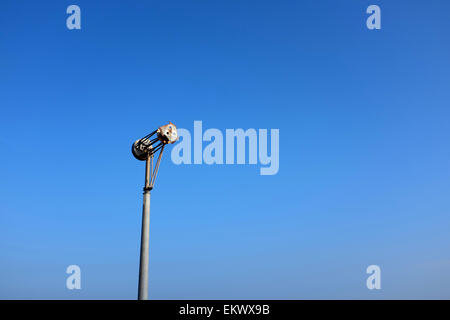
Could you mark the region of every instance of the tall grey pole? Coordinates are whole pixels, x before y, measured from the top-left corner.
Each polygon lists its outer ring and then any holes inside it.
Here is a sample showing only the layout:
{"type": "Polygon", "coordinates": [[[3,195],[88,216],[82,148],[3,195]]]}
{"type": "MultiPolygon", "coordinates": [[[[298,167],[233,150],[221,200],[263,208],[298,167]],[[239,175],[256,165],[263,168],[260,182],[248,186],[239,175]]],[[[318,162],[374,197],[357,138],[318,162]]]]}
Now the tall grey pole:
{"type": "Polygon", "coordinates": [[[165,145],[175,143],[178,139],[177,128],[170,121],[168,125],[162,126],[145,137],[135,141],[132,145],[132,153],[137,160],[146,161],[145,183],[144,190],[141,233],[140,256],[139,272],[138,295],[138,300],[148,300],[148,294],[149,248],[150,208],[150,193],[153,188],[158,171],[165,145]],[[159,151],[159,155],[154,169],[153,166],[153,160],[154,154],[159,151]],[[151,137],[156,134],[156,137],[152,138],[151,137]]]}
{"type": "Polygon", "coordinates": [[[146,161],[146,174],[144,191],[142,219],[141,237],[140,258],[139,277],[138,300],[148,300],[148,279],[149,257],[149,237],[150,215],[150,193],[151,189],[150,184],[150,180],[152,167],[153,157],[149,155],[146,161]]]}

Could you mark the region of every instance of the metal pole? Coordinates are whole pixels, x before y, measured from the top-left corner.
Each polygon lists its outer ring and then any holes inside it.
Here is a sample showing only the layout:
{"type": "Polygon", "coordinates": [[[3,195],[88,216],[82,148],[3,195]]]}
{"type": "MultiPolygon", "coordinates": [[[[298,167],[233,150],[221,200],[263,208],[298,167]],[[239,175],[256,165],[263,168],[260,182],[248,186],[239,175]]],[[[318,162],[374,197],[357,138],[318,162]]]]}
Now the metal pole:
{"type": "Polygon", "coordinates": [[[139,280],[138,296],[138,300],[148,300],[148,278],[149,256],[149,235],[150,213],[150,193],[151,189],[150,185],[151,169],[152,171],[151,165],[153,156],[148,155],[146,162],[146,174],[144,192],[143,206],[142,221],[141,238],[140,257],[139,280]]]}

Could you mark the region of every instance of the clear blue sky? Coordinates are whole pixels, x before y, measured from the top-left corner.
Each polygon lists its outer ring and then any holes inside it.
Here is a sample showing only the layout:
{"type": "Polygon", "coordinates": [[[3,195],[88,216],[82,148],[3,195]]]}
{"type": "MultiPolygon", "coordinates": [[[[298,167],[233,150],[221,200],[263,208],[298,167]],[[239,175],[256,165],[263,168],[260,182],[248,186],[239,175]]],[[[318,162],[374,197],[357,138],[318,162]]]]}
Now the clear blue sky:
{"type": "Polygon", "coordinates": [[[192,130],[194,120],[202,120],[204,128],[280,128],[280,171],[274,176],[259,176],[259,166],[205,165],[175,166],[165,154],[151,202],[150,299],[188,299],[437,298],[450,298],[450,126],[450,26],[448,1],[356,1],[352,0],[266,1],[20,1],[6,0],[0,5],[0,298],[63,299],[135,299],[137,294],[140,230],[144,165],[131,156],[130,143],[168,121],[192,130]],[[65,287],[67,265],[78,264],[82,272],[82,290],[69,292],[65,287]],[[371,31],[366,28],[366,9],[372,3],[382,7],[382,30],[371,31]],[[66,29],[66,7],[72,3],[82,7],[82,30],[66,29]],[[366,267],[374,263],[382,267],[381,291],[366,289],[366,267]]]}

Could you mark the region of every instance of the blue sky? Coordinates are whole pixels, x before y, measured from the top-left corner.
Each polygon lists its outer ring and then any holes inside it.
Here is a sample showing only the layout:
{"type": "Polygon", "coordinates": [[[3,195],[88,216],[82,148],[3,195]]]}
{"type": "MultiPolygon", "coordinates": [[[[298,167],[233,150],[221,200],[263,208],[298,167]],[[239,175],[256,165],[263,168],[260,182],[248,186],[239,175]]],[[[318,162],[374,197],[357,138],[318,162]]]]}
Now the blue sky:
{"type": "Polygon", "coordinates": [[[166,152],[152,195],[150,237],[150,299],[337,299],[450,298],[450,253],[449,140],[450,58],[448,1],[329,1],[82,1],[2,1],[0,17],[0,299],[135,299],[137,294],[140,230],[144,165],[131,156],[130,143],[169,121],[192,131],[194,119],[203,121],[203,128],[280,128],[280,169],[277,175],[261,176],[256,165],[174,165],[166,152]],[[82,290],[67,290],[65,269],[73,263],[82,267],[82,290]],[[366,268],[373,263],[382,267],[381,291],[366,289],[366,268]],[[366,29],[366,8],[373,3],[381,6],[382,30],[366,29]],[[73,4],[81,6],[82,30],[66,29],[66,7],[73,4]]]}

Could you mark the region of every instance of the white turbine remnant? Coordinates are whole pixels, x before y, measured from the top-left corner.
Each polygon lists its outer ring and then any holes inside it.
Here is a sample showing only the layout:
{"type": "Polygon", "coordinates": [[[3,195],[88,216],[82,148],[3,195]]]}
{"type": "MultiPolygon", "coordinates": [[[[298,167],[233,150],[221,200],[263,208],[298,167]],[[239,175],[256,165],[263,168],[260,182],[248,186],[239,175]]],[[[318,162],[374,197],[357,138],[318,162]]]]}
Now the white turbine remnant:
{"type": "Polygon", "coordinates": [[[161,142],[169,144],[171,144],[175,143],[178,139],[177,129],[175,125],[173,123],[169,122],[169,124],[162,126],[157,130],[158,136],[161,142]]]}

